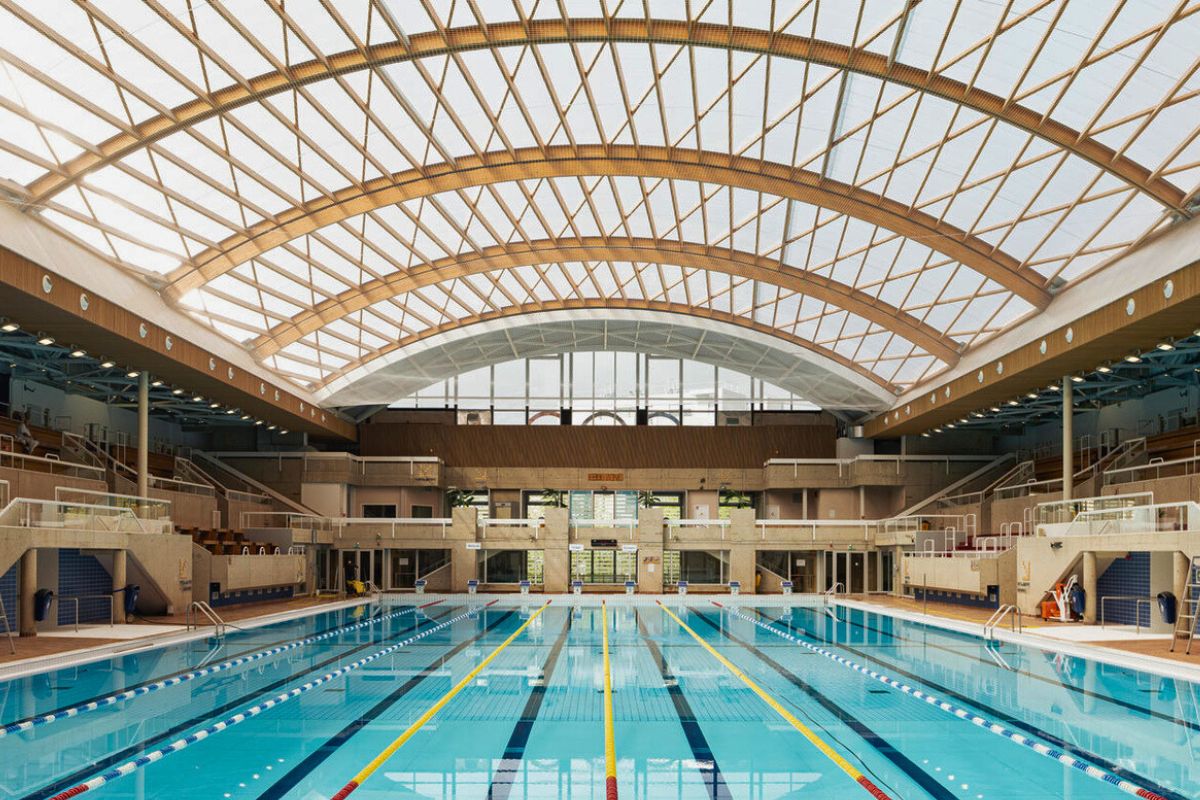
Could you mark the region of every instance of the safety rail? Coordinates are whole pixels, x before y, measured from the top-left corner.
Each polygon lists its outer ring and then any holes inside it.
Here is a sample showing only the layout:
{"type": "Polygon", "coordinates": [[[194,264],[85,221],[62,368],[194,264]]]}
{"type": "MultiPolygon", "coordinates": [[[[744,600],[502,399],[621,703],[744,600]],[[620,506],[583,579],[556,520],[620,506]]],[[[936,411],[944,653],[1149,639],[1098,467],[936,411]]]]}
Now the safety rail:
{"type": "Polygon", "coordinates": [[[1038,536],[1061,537],[1110,535],[1191,531],[1200,528],[1200,503],[1187,502],[1156,504],[1081,512],[1069,523],[1040,525],[1037,529],[1038,536]]]}
{"type": "Polygon", "coordinates": [[[63,430],[61,434],[61,452],[73,454],[78,460],[77,462],[102,469],[105,467],[105,463],[98,452],[96,447],[85,437],[69,431],[63,430]]]}
{"type": "Polygon", "coordinates": [[[998,477],[989,481],[979,490],[966,492],[957,490],[976,483],[1007,463],[1014,458],[1014,454],[1004,454],[991,463],[940,491],[928,497],[902,512],[897,516],[904,516],[918,513],[929,505],[936,511],[966,505],[973,505],[981,503],[993,491],[996,486],[1001,485],[1016,472],[1022,469],[1023,465],[1019,463],[1009,468],[998,477]]]}
{"type": "Polygon", "coordinates": [[[632,541],[635,536],[639,520],[632,518],[601,519],[597,518],[572,518],[568,520],[570,538],[579,538],[581,530],[606,528],[615,529],[624,529],[632,541]]]}
{"type": "Polygon", "coordinates": [[[809,529],[809,538],[813,541],[818,541],[818,530],[830,531],[861,531],[863,540],[870,541],[873,534],[878,532],[879,521],[873,520],[815,520],[793,519],[759,519],[755,523],[760,533],[760,540],[766,540],[768,528],[790,527],[800,529],[802,534],[805,529],[809,529]]]}
{"type": "Polygon", "coordinates": [[[299,520],[308,519],[312,520],[327,519],[315,515],[303,514],[287,511],[242,511],[239,516],[240,529],[257,528],[275,528],[282,529],[302,527],[299,520]]]}
{"type": "Polygon", "coordinates": [[[200,626],[198,622],[200,616],[207,618],[214,628],[215,635],[219,638],[223,638],[226,631],[226,623],[205,600],[194,600],[187,608],[185,619],[187,630],[198,629],[200,626]]]}
{"type": "Polygon", "coordinates": [[[848,477],[856,463],[894,463],[896,474],[900,474],[902,463],[942,463],[945,467],[945,473],[949,473],[951,463],[964,463],[990,461],[996,457],[989,455],[884,455],[866,454],[848,458],[823,459],[819,458],[773,458],[764,462],[764,467],[793,466],[793,477],[799,477],[799,468],[803,466],[816,467],[826,466],[837,468],[839,478],[848,477]]]}
{"type": "Polygon", "coordinates": [[[718,528],[720,532],[720,537],[723,541],[727,535],[727,530],[732,520],[724,519],[681,518],[679,519],[664,519],[663,523],[668,535],[678,541],[681,529],[697,529],[718,528]]]}
{"type": "Polygon", "coordinates": [[[10,501],[0,512],[0,526],[19,527],[34,527],[79,530],[100,530],[129,533],[158,533],[146,529],[145,521],[138,518],[127,508],[90,504],[17,497],[10,501]]]}
{"type": "Polygon", "coordinates": [[[61,595],[53,594],[50,602],[57,602],[60,607],[63,602],[73,603],[74,613],[74,631],[79,633],[79,600],[95,600],[100,599],[109,601],[110,627],[115,627],[116,613],[116,596],[112,594],[72,595],[61,595]]]}
{"type": "Polygon", "coordinates": [[[65,461],[57,457],[29,455],[5,450],[0,447],[0,466],[69,477],[89,479],[105,482],[105,470],[101,468],[73,462],[65,461]]]}
{"type": "Polygon", "coordinates": [[[1134,616],[1135,635],[1140,635],[1142,627],[1141,621],[1142,617],[1141,610],[1144,605],[1146,609],[1147,624],[1145,628],[1149,629],[1151,611],[1155,598],[1136,595],[1105,595],[1100,598],[1099,609],[1100,609],[1099,622],[1102,629],[1106,627],[1106,605],[1109,601],[1120,602],[1134,602],[1135,611],[1134,616]]]}
{"type": "Polygon", "coordinates": [[[1149,505],[1154,503],[1154,492],[1138,492],[1129,494],[1097,496],[1045,502],[1037,504],[1033,509],[1032,522],[1036,525],[1071,522],[1081,513],[1086,511],[1107,510],[1149,505]]]}
{"type": "Polygon", "coordinates": [[[1156,480],[1166,477],[1182,477],[1200,474],[1200,454],[1187,458],[1167,460],[1160,458],[1153,458],[1146,464],[1106,470],[1103,474],[1103,485],[1108,486],[1150,480],[1156,480]]]}
{"type": "Polygon", "coordinates": [[[167,478],[151,475],[148,479],[149,487],[158,490],[212,497],[216,497],[216,489],[210,485],[173,478],[167,478]]]}
{"type": "Polygon", "coordinates": [[[66,504],[74,504],[78,502],[98,506],[127,509],[140,520],[159,523],[162,533],[171,531],[172,505],[171,500],[59,486],[55,489],[55,501],[66,504]],[[79,496],[84,499],[78,501],[79,496]]]}
{"type": "Polygon", "coordinates": [[[540,531],[545,525],[545,520],[541,518],[507,518],[497,519],[490,518],[477,520],[478,534],[481,539],[487,539],[487,531],[491,528],[503,527],[522,528],[527,528],[531,530],[534,539],[539,538],[540,531]]]}
{"type": "Polygon", "coordinates": [[[1010,621],[1010,630],[1018,633],[1023,631],[1023,619],[1021,609],[1014,604],[1003,604],[995,611],[984,624],[984,640],[991,640],[995,638],[995,630],[1007,617],[1010,621]]]}

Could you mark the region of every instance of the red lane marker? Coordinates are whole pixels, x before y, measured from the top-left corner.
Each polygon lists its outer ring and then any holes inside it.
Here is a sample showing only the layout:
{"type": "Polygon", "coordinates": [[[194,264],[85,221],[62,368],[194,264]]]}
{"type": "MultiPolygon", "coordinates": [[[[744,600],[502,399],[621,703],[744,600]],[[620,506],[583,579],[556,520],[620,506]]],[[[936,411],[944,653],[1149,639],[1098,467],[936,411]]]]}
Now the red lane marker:
{"type": "Polygon", "coordinates": [[[618,793],[617,780],[615,776],[606,777],[606,800],[618,800],[618,793]]]}

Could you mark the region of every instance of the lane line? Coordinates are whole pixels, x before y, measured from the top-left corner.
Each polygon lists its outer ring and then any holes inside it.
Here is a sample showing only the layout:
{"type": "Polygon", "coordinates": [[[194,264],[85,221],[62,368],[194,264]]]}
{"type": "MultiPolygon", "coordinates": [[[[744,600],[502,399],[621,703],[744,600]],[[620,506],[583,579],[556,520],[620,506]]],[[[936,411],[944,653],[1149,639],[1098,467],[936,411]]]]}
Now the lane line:
{"type": "Polygon", "coordinates": [[[714,605],[733,615],[848,668],[873,679],[927,704],[1034,751],[1094,778],[1115,786],[1125,792],[1149,800],[1168,800],[1164,796],[1134,784],[1114,774],[1029,738],[998,723],[983,717],[968,709],[956,705],[869,668],[826,649],[809,643],[731,608],[712,601],[714,605]]]}
{"type": "Polygon", "coordinates": [[[107,784],[174,753],[184,749],[306,693],[324,684],[337,679],[395,651],[430,635],[477,612],[471,610],[390,646],[265,701],[178,740],[166,746],[142,755],[92,779],[53,796],[50,800],[66,800],[107,784]]]}
{"type": "Polygon", "coordinates": [[[345,633],[430,607],[443,601],[439,600],[417,607],[406,607],[400,611],[329,630],[320,634],[296,640],[286,644],[239,656],[211,666],[177,674],[171,677],[148,683],[81,704],[9,723],[0,728],[0,738],[82,714],[132,699],[267,658],[345,633]]]}
{"type": "MultiPolygon", "coordinates": [[[[1140,784],[1145,788],[1170,800],[1189,800],[1189,798],[1146,777],[1128,771],[1119,764],[1071,743],[1037,726],[1018,718],[1003,710],[992,707],[976,698],[968,697],[951,688],[929,678],[913,673],[893,661],[859,650],[848,644],[830,640],[819,633],[778,620],[789,632],[798,632],[823,644],[835,646],[860,657],[873,660],[890,668],[897,674],[924,685],[994,716],[1003,723],[1027,734],[1041,738],[1058,749],[1083,760],[1089,760],[1094,764],[1113,773],[1118,777],[1140,784]]],[[[895,634],[851,621],[850,625],[904,640],[895,634]]],[[[929,644],[929,648],[954,653],[959,652],[929,644]]],[[[1037,679],[1037,674],[1022,671],[1014,673],[1037,679]]],[[[1067,685],[1045,681],[1053,686],[1064,688],[1074,688],[1067,685]]],[[[993,663],[980,660],[985,666],[994,667],[993,663]]],[[[1085,695],[1099,696],[1087,690],[1082,690],[1085,695]]],[[[817,616],[818,621],[829,618],[817,616]]],[[[766,615],[756,609],[760,616],[766,615]]]]}
{"type": "Polygon", "coordinates": [[[149,748],[180,734],[217,716],[232,711],[245,705],[249,696],[272,692],[297,681],[298,675],[314,673],[321,669],[344,661],[351,656],[408,633],[416,631],[447,616],[449,612],[441,617],[431,617],[416,621],[406,629],[382,636],[379,641],[371,641],[356,645],[344,652],[339,652],[299,671],[277,679],[248,693],[243,694],[216,707],[208,709],[163,731],[149,736],[106,755],[83,768],[61,777],[42,787],[36,792],[25,795],[21,800],[43,800],[47,797],[74,785],[129,758],[137,755],[149,748]]]}
{"type": "MultiPolygon", "coordinates": [[[[863,721],[808,683],[798,675],[770,657],[759,647],[738,637],[696,609],[688,608],[699,619],[723,637],[743,647],[787,681],[810,698],[902,772],[934,800],[956,800],[957,795],[939,781],[935,775],[925,770],[863,721]]],[[[856,750],[837,739],[829,729],[824,729],[834,740],[855,755],[857,760],[862,764],[862,759],[856,750]]]]}
{"type": "Polygon", "coordinates": [[[670,697],[681,726],[692,753],[697,769],[706,788],[706,796],[713,800],[732,800],[732,796],[716,758],[691,706],[674,675],[669,672],[666,661],[658,645],[654,642],[640,617],[639,611],[635,606],[634,614],[644,642],[658,666],[659,672],[670,697]]]}
{"type": "MultiPolygon", "coordinates": [[[[438,656],[417,673],[409,677],[404,683],[363,713],[357,714],[355,719],[311,752],[274,783],[265,789],[257,800],[282,800],[355,736],[395,705],[451,659],[477,642],[512,617],[516,610],[510,609],[498,615],[484,626],[477,634],[458,643],[448,651],[438,656]]],[[[303,796],[312,796],[314,789],[303,796]]]]}
{"type": "Polygon", "coordinates": [[[877,800],[894,800],[831,747],[724,656],[716,650],[660,601],[656,601],[662,610],[731,673],[741,681],[824,755],[877,800]]]}
{"type": "Polygon", "coordinates": [[[510,795],[534,725],[538,717],[562,650],[573,626],[573,615],[568,612],[563,630],[553,645],[542,670],[542,683],[533,687],[520,717],[514,727],[493,777],[485,800],[507,800],[510,795]]]}
{"type": "Polygon", "coordinates": [[[601,611],[602,634],[603,670],[605,763],[605,792],[606,800],[618,800],[617,765],[613,708],[611,673],[609,653],[607,607],[606,602],[602,600],[601,611]]]}
{"type": "Polygon", "coordinates": [[[374,758],[344,786],[332,796],[331,800],[343,800],[356,790],[438,712],[477,676],[500,653],[505,649],[536,619],[541,615],[550,604],[549,599],[540,607],[500,645],[485,658],[470,672],[436,702],[398,737],[374,758]]]}

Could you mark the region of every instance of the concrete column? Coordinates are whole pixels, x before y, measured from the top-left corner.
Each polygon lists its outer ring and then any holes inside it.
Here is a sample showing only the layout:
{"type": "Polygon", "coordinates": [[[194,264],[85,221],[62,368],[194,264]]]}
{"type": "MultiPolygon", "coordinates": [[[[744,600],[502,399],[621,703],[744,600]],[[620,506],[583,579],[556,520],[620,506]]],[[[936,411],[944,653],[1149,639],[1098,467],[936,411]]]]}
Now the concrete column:
{"type": "Polygon", "coordinates": [[[116,550],[113,554],[112,579],[114,598],[114,619],[121,621],[127,621],[124,609],[125,597],[122,591],[128,582],[127,575],[127,550],[116,550]]]}
{"type": "Polygon", "coordinates": [[[148,460],[148,448],[149,440],[148,421],[149,399],[149,373],[143,369],[139,374],[138,383],[137,429],[138,436],[137,449],[137,495],[144,497],[148,496],[149,483],[148,460]]]}
{"type": "Polygon", "coordinates": [[[1085,606],[1083,623],[1088,624],[1095,624],[1097,620],[1097,609],[1098,605],[1097,590],[1098,577],[1097,572],[1097,559],[1095,551],[1084,551],[1083,556],[1082,584],[1085,592],[1085,606]]]}
{"type": "Polygon", "coordinates": [[[862,578],[863,594],[869,594],[872,590],[869,582],[871,571],[869,567],[871,559],[875,555],[870,551],[864,551],[863,556],[862,578]]]}
{"type": "Polygon", "coordinates": [[[452,513],[452,523],[449,533],[447,545],[451,550],[451,592],[466,592],[467,580],[478,579],[478,560],[480,551],[466,548],[466,543],[477,541],[477,516],[475,508],[453,508],[452,513]]]}
{"type": "Polygon", "coordinates": [[[644,508],[639,510],[637,533],[639,550],[638,555],[639,561],[637,587],[638,593],[660,594],[664,591],[663,574],[664,550],[663,510],[656,508],[644,508]]]}
{"type": "Polygon", "coordinates": [[[34,595],[37,590],[37,549],[29,549],[23,555],[20,562],[19,577],[19,635],[25,637],[32,637],[38,635],[34,618],[34,595]]]}
{"type": "Polygon", "coordinates": [[[1074,469],[1073,460],[1073,385],[1070,375],[1062,377],[1062,479],[1063,487],[1062,500],[1068,500],[1072,499],[1074,469]]]}
{"type": "Polygon", "coordinates": [[[810,551],[814,561],[813,571],[814,579],[814,591],[819,593],[825,591],[826,587],[826,576],[825,553],[823,550],[810,551]]]}
{"type": "Polygon", "coordinates": [[[545,526],[542,531],[542,538],[544,546],[544,592],[549,593],[564,593],[568,591],[570,578],[569,574],[570,564],[568,547],[569,533],[568,509],[563,508],[546,509],[545,516],[545,526]]]}
{"type": "Polygon", "coordinates": [[[801,492],[802,513],[801,518],[806,520],[809,518],[808,513],[808,491],[806,487],[801,492]]]}

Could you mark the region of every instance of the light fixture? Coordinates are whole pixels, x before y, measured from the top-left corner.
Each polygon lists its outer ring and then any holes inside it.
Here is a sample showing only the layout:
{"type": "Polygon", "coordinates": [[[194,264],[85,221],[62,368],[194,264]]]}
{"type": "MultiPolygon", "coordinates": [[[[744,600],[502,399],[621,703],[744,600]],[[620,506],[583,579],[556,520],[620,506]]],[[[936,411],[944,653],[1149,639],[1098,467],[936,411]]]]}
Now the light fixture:
{"type": "Polygon", "coordinates": [[[991,412],[995,413],[999,413],[1001,410],[1001,408],[997,406],[994,406],[990,408],[991,412]]]}
{"type": "Polygon", "coordinates": [[[1062,387],[1056,383],[1054,384],[1050,384],[1047,388],[1052,391],[1061,391],[1062,387]]]}
{"type": "Polygon", "coordinates": [[[10,321],[5,321],[0,327],[3,332],[10,333],[17,331],[19,329],[19,325],[17,323],[10,321]]]}
{"type": "Polygon", "coordinates": [[[953,423],[949,423],[944,427],[951,429],[957,428],[955,427],[957,426],[953,423]]]}
{"type": "Polygon", "coordinates": [[[109,359],[102,359],[102,360],[99,366],[104,369],[110,369],[115,367],[115,362],[109,359]]]}
{"type": "Polygon", "coordinates": [[[1029,392],[1026,396],[1027,398],[1032,399],[1036,399],[1038,398],[1038,394],[1034,392],[1029,392]]]}
{"type": "Polygon", "coordinates": [[[73,358],[81,358],[86,355],[86,351],[78,348],[71,351],[69,355],[73,358]]]}
{"type": "Polygon", "coordinates": [[[273,424],[267,426],[267,431],[271,431],[275,430],[277,426],[273,424]]]}
{"type": "Polygon", "coordinates": [[[960,418],[959,423],[964,423],[962,424],[968,423],[969,420],[965,417],[964,418],[960,418]]]}
{"type": "Polygon", "coordinates": [[[281,435],[285,435],[289,433],[288,429],[283,429],[279,431],[281,435]]]}
{"type": "Polygon", "coordinates": [[[164,381],[160,380],[156,380],[151,382],[150,386],[157,388],[162,386],[164,381]]]}
{"type": "Polygon", "coordinates": [[[196,395],[192,397],[192,401],[198,403],[200,403],[204,401],[203,397],[199,395],[196,395]]]}
{"type": "Polygon", "coordinates": [[[1080,383],[1084,382],[1084,378],[1079,375],[1072,375],[1071,378],[1072,382],[1076,383],[1080,383]]]}
{"type": "Polygon", "coordinates": [[[172,394],[176,396],[180,396],[180,395],[184,394],[184,390],[180,388],[176,388],[172,390],[172,394]]]}
{"type": "Polygon", "coordinates": [[[126,373],[126,378],[137,378],[140,376],[140,372],[136,371],[130,371],[126,373]]]}
{"type": "Polygon", "coordinates": [[[1112,368],[1107,365],[1100,365],[1096,371],[1103,374],[1109,374],[1112,372],[1112,368]]]}
{"type": "Polygon", "coordinates": [[[233,409],[227,409],[225,413],[228,415],[232,415],[236,413],[237,412],[233,409]]]}
{"type": "Polygon", "coordinates": [[[1015,407],[1019,405],[1019,402],[1016,400],[1012,400],[1008,401],[1007,405],[1011,407],[1015,407]]]}
{"type": "Polygon", "coordinates": [[[255,423],[256,426],[260,426],[264,424],[262,420],[256,420],[255,423]]]}
{"type": "Polygon", "coordinates": [[[1168,352],[1174,350],[1175,348],[1174,344],[1168,341],[1157,343],[1156,348],[1161,351],[1168,352]]]}
{"type": "Polygon", "coordinates": [[[249,415],[243,414],[240,419],[244,421],[248,420],[250,419],[249,415]]]}
{"type": "Polygon", "coordinates": [[[984,419],[984,414],[983,414],[979,412],[973,412],[972,415],[973,417],[982,419],[983,417],[984,419]]]}
{"type": "Polygon", "coordinates": [[[934,432],[939,433],[943,432],[943,428],[939,427],[934,428],[934,432]]]}
{"type": "Polygon", "coordinates": [[[47,346],[55,344],[55,338],[46,334],[39,334],[39,337],[37,341],[38,345],[47,346]]]}
{"type": "Polygon", "coordinates": [[[217,402],[213,402],[209,404],[209,408],[214,409],[218,408],[220,404],[217,402]]]}
{"type": "Polygon", "coordinates": [[[1142,360],[1139,354],[1132,353],[1124,357],[1124,359],[1127,363],[1136,364],[1141,363],[1142,360]]]}
{"type": "Polygon", "coordinates": [[[930,433],[928,432],[924,432],[920,435],[925,438],[930,438],[930,433]]]}

